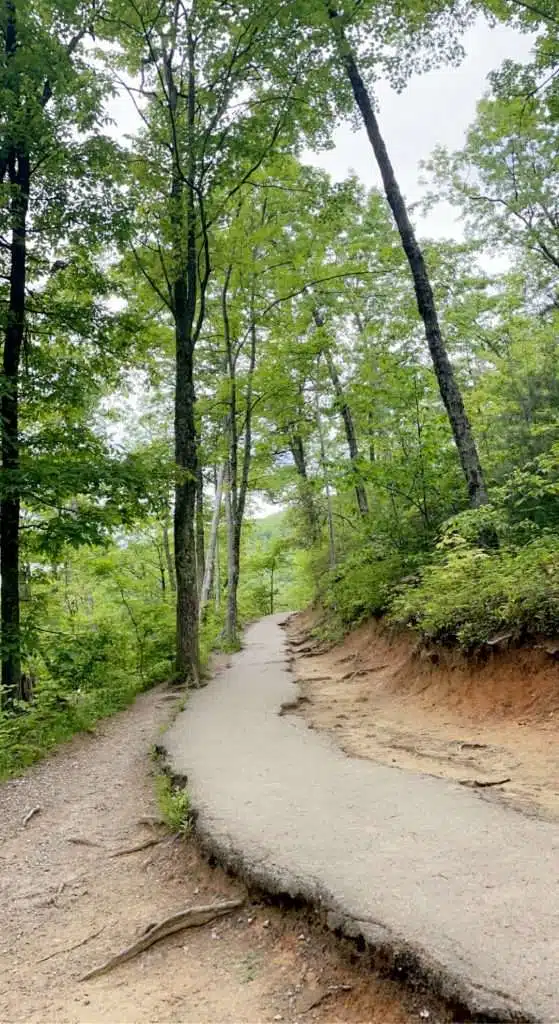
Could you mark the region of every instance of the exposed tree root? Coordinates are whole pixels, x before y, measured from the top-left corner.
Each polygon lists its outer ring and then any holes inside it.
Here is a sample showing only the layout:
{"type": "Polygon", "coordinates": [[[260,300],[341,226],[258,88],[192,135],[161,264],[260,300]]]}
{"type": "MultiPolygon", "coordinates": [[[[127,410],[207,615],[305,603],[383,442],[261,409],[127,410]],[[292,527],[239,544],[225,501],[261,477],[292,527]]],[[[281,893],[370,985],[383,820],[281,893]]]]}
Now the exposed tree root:
{"type": "Polygon", "coordinates": [[[67,838],[67,842],[78,845],[82,845],[96,847],[100,847],[103,845],[101,843],[95,840],[92,840],[86,837],[72,836],[67,838]]]}
{"type": "Polygon", "coordinates": [[[109,857],[114,858],[123,856],[144,850],[150,847],[161,843],[169,838],[166,834],[165,836],[155,837],[148,839],[131,846],[122,848],[110,854],[109,857]]]}
{"type": "Polygon", "coordinates": [[[486,788],[503,785],[511,781],[510,777],[493,781],[486,781],[474,779],[475,780],[460,780],[460,784],[472,788],[486,788]]]}
{"type": "Polygon", "coordinates": [[[26,827],[27,825],[35,815],[39,813],[42,809],[40,805],[37,805],[30,810],[25,816],[22,823],[23,827],[26,827]]]}
{"type": "Polygon", "coordinates": [[[104,963],[88,972],[79,979],[82,982],[99,976],[107,972],[138,955],[158,941],[182,929],[204,925],[219,917],[223,916],[242,906],[244,901],[237,899],[216,904],[192,907],[174,914],[160,922],[150,925],[144,932],[139,939],[104,963]]]}
{"type": "Polygon", "coordinates": [[[86,936],[78,942],[68,947],[51,952],[50,954],[35,961],[38,963],[42,963],[47,961],[54,957],[74,950],[84,945],[98,936],[104,930],[105,926],[104,924],[103,926],[94,932],[86,936]]]}

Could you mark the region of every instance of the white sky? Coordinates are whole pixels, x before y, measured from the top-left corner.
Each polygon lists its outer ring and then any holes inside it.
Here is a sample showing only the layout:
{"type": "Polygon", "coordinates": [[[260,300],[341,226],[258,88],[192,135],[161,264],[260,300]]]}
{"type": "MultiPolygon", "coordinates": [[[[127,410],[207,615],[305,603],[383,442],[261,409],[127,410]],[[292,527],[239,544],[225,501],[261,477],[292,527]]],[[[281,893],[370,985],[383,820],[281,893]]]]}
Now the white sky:
{"type": "MultiPolygon", "coordinates": [[[[501,25],[492,29],[481,19],[466,34],[463,41],[466,56],[459,68],[445,68],[412,77],[405,91],[399,95],[386,83],[380,83],[376,91],[379,123],[400,185],[409,203],[419,201],[426,189],[419,184],[420,173],[419,162],[429,158],[435,146],[442,145],[450,149],[461,148],[468,125],[474,120],[476,103],[487,90],[487,74],[499,67],[506,58],[521,61],[529,59],[533,38],[501,25]]],[[[335,132],[335,149],[315,154],[306,153],[305,161],[328,171],[336,181],[343,179],[353,170],[368,187],[382,185],[370,145],[363,129],[355,132],[348,126],[342,126],[335,132]]],[[[417,210],[413,219],[423,235],[461,238],[460,226],[456,223],[456,212],[442,204],[425,218],[417,210]]]]}

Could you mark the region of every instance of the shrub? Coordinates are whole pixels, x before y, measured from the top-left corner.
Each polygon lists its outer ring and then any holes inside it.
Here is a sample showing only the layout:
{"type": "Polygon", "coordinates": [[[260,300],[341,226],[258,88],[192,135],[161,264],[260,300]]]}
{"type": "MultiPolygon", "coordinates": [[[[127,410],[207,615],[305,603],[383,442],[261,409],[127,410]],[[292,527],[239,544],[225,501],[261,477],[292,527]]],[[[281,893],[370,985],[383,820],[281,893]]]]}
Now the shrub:
{"type": "Polygon", "coordinates": [[[418,586],[402,589],[392,602],[390,616],[392,622],[417,628],[424,637],[434,641],[457,644],[465,649],[471,649],[489,640],[496,633],[506,629],[517,641],[538,635],[552,635],[559,632],[559,537],[548,535],[537,538],[520,549],[506,548],[491,551],[462,545],[455,546],[436,563],[424,568],[418,586]]]}

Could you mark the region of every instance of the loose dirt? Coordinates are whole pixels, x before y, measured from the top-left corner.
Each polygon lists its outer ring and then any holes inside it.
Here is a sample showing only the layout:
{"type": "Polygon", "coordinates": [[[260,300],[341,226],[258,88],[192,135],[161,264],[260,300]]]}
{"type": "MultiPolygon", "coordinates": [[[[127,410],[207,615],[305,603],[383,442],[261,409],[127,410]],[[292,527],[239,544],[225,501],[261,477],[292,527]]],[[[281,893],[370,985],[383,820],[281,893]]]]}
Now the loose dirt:
{"type": "Polygon", "coordinates": [[[470,784],[511,780],[482,790],[487,799],[503,801],[520,810],[551,820],[559,820],[559,664],[551,647],[489,653],[485,661],[469,659],[447,651],[419,651],[411,636],[392,637],[380,624],[372,621],[354,630],[342,643],[326,651],[310,637],[319,617],[313,612],[293,617],[288,628],[294,668],[302,689],[297,709],[310,727],[328,731],[347,754],[470,784]]]}
{"type": "Polygon", "coordinates": [[[70,1024],[181,1022],[223,1024],[230,1022],[302,1021],[393,1024],[447,1019],[438,1006],[419,993],[409,994],[393,981],[365,972],[358,952],[345,947],[300,912],[283,910],[248,897],[242,885],[206,863],[193,840],[167,840],[126,856],[110,857],[111,853],[159,835],[158,826],[141,820],[158,813],[153,794],[154,765],[148,753],[174,712],[168,691],[158,689],[139,697],[134,706],[100,725],[96,736],[80,736],[29,773],[0,787],[0,1021],[70,1024]],[[148,925],[188,905],[209,903],[242,895],[247,901],[241,910],[206,927],[173,935],[128,963],[95,980],[80,984],[80,976],[131,942],[148,925]],[[25,816],[36,807],[41,809],[24,825],[25,816]]]}

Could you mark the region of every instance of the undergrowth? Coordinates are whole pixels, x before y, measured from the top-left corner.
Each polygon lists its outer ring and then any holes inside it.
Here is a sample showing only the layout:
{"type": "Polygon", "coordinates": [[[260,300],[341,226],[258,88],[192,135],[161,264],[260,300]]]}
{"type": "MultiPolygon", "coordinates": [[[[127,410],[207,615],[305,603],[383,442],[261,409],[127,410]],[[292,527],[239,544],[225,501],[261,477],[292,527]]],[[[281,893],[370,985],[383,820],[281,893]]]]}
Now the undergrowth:
{"type": "Polygon", "coordinates": [[[501,635],[516,644],[559,635],[559,516],[556,511],[559,476],[559,454],[552,480],[519,472],[511,482],[495,494],[494,504],[473,510],[467,510],[447,520],[440,529],[437,544],[404,559],[371,540],[347,551],[337,567],[322,573],[317,591],[325,616],[319,627],[320,638],[336,642],[352,627],[372,616],[384,616],[390,624],[415,630],[424,640],[473,651],[501,635]]]}
{"type": "Polygon", "coordinates": [[[186,787],[176,787],[167,773],[163,772],[156,775],[155,784],[156,794],[158,805],[165,823],[172,832],[185,836],[189,833],[191,825],[191,814],[189,794],[186,787]]]}

